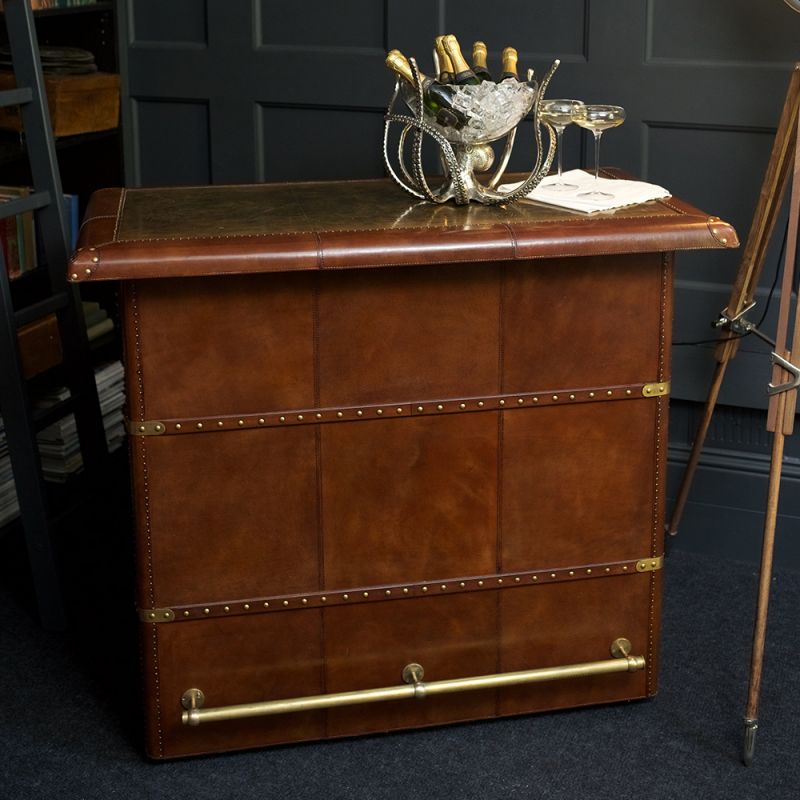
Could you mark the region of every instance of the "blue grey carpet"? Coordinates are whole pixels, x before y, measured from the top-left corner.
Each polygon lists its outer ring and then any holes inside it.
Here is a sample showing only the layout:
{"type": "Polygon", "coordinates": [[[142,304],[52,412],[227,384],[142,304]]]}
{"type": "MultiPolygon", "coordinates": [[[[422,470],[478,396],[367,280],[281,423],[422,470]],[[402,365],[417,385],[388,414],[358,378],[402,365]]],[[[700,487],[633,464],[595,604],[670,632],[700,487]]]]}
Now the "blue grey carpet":
{"type": "Polygon", "coordinates": [[[741,764],[742,718],[746,693],[756,579],[754,566],[674,551],[667,558],[660,693],[655,700],[480,723],[156,764],[143,758],[138,723],[138,661],[133,629],[113,624],[115,603],[130,608],[127,583],[106,562],[106,597],[85,598],[80,622],[67,634],[44,633],[30,617],[17,593],[0,585],[0,738],[2,770],[0,797],[16,800],[50,799],[257,798],[356,800],[539,798],[725,798],[797,799],[800,785],[800,644],[797,621],[800,608],[800,574],[777,571],[774,580],[758,740],[754,764],[748,769],[741,764]]]}

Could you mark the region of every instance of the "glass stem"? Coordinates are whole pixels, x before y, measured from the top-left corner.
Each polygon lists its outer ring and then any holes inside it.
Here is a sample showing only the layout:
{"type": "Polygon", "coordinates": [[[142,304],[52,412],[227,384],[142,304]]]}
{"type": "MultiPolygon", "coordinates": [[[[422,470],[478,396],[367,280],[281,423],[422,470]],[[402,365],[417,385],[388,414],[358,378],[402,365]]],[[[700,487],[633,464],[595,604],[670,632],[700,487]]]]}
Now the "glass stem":
{"type": "Polygon", "coordinates": [[[599,154],[600,138],[603,131],[597,130],[593,131],[594,135],[595,153],[595,180],[599,180],[599,154]]]}
{"type": "Polygon", "coordinates": [[[562,181],[562,136],[564,131],[564,127],[556,127],[557,141],[557,175],[558,173],[557,185],[561,185],[562,181]]]}

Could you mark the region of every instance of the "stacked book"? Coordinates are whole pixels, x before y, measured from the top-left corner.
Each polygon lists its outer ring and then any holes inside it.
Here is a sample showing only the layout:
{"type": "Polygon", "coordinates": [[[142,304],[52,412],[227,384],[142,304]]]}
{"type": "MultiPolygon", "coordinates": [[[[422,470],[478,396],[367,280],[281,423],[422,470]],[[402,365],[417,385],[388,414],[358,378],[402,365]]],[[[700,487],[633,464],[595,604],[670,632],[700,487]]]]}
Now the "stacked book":
{"type": "MultiPolygon", "coordinates": [[[[44,478],[49,481],[64,482],[82,467],[82,460],[74,415],[70,414],[38,433],[38,440],[44,478]]],[[[121,446],[125,437],[123,409],[124,401],[124,374],[121,362],[115,361],[99,367],[95,370],[95,375],[108,448],[111,453],[121,446]]],[[[19,510],[2,417],[0,420],[0,526],[19,516],[19,510]]],[[[62,401],[69,396],[69,390],[63,387],[38,400],[37,407],[45,409],[62,401]]]]}

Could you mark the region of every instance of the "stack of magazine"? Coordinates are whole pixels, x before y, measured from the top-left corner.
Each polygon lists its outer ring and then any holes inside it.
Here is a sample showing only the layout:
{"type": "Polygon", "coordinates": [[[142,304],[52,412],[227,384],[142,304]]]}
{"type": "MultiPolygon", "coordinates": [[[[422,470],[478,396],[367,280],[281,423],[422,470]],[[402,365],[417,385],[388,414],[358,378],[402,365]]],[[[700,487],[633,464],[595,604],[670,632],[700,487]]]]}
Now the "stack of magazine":
{"type": "MultiPolygon", "coordinates": [[[[74,415],[70,414],[40,432],[38,438],[43,474],[47,481],[63,482],[82,467],[82,460],[74,415]]],[[[115,361],[95,368],[95,376],[108,448],[111,453],[120,447],[125,437],[123,410],[124,400],[124,374],[121,362],[115,361]]],[[[0,526],[19,516],[19,509],[7,446],[3,421],[0,417],[0,526]]],[[[40,399],[36,405],[41,408],[47,408],[69,397],[69,390],[63,387],[40,399]]]]}

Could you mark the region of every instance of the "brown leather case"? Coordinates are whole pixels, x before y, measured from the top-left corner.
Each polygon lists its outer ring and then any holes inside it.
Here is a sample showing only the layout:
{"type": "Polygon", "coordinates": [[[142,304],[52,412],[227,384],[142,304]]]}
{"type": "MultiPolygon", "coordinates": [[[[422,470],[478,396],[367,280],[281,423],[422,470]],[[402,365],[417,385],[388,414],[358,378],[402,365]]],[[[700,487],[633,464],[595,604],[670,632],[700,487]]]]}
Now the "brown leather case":
{"type": "Polygon", "coordinates": [[[91,202],[71,271],[71,280],[122,280],[138,558],[138,592],[144,659],[148,755],[161,758],[422,726],[646,697],[655,693],[657,680],[673,250],[737,246],[732,227],[673,198],[591,218],[523,202],[506,208],[417,205],[385,180],[356,182],[98,191],[91,202]],[[506,685],[480,682],[458,693],[437,694],[442,681],[552,668],[548,682],[506,685]],[[631,642],[630,669],[607,674],[571,673],[562,666],[615,662],[610,645],[622,637],[631,642]],[[250,716],[247,704],[320,696],[324,701],[272,716],[250,716]],[[241,718],[211,721],[181,703],[190,688],[203,691],[203,710],[234,707],[241,718]],[[401,687],[417,697],[365,702],[363,690],[401,687]],[[403,668],[415,662],[424,668],[423,682],[403,684],[403,668]],[[325,700],[345,691],[359,703],[325,708],[325,700]]]}

